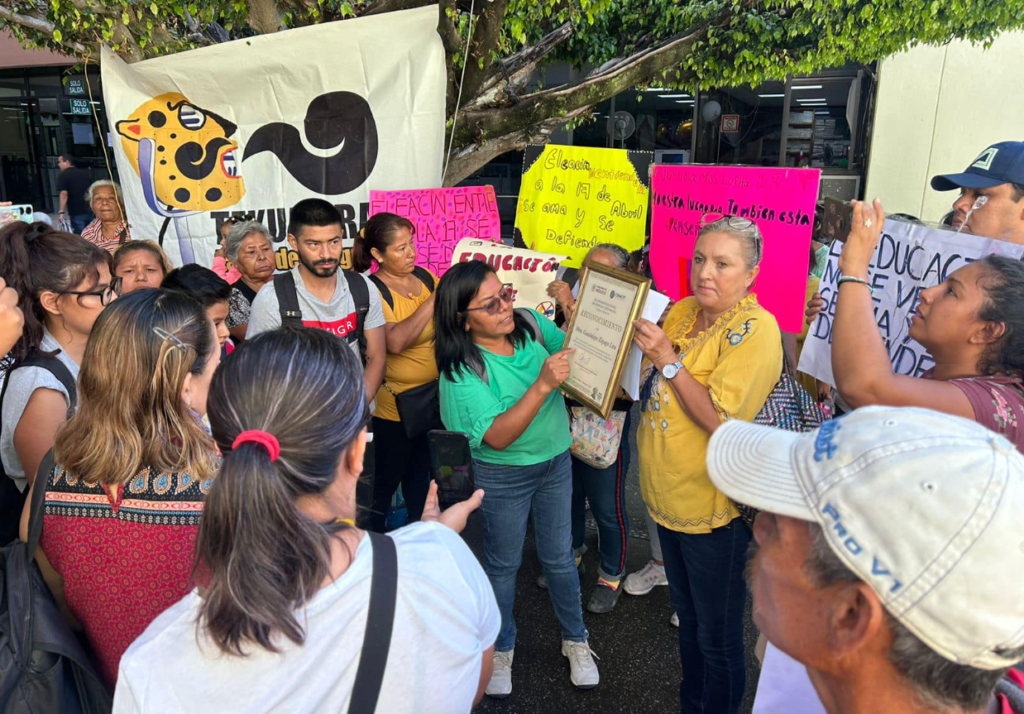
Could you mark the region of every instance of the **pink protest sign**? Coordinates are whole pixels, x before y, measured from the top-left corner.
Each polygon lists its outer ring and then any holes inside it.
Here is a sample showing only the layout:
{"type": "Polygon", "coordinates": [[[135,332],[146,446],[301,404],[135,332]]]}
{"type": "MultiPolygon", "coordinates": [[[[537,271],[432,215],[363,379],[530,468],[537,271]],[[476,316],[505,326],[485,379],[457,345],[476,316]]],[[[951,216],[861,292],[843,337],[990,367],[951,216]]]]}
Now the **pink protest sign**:
{"type": "Polygon", "coordinates": [[[763,259],[753,289],[761,305],[774,314],[782,331],[799,333],[803,327],[810,244],[820,177],[820,170],[718,166],[659,166],[655,168],[652,185],[651,268],[658,290],[677,300],[690,293],[681,283],[681,276],[688,275],[702,216],[715,213],[749,218],[757,224],[764,238],[763,259]]]}
{"type": "Polygon", "coordinates": [[[416,226],[417,263],[440,277],[451,265],[455,246],[462,238],[475,238],[499,241],[501,236],[501,227],[494,189],[490,185],[416,190],[370,191],[370,216],[383,212],[395,213],[408,219],[416,226]]]}

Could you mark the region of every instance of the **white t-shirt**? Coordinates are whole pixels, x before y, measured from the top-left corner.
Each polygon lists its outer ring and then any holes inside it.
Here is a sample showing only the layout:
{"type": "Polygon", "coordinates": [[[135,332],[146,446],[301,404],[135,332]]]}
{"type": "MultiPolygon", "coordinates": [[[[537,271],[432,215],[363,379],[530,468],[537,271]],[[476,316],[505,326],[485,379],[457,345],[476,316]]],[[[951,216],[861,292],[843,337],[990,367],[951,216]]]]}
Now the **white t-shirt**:
{"type": "MultiPolygon", "coordinates": [[[[346,712],[364,639],[372,568],[372,545],[365,535],[357,549],[355,561],[337,581],[321,590],[297,617],[305,632],[305,644],[299,647],[281,636],[277,654],[252,646],[247,657],[225,655],[203,635],[197,636],[196,620],[200,598],[195,590],[154,620],[121,658],[113,712],[250,714],[269,712],[346,712]]],[[[455,532],[435,522],[412,524],[391,534],[397,549],[399,575],[394,628],[377,711],[398,714],[406,712],[468,713],[479,685],[482,653],[494,644],[501,623],[492,587],[472,552],[455,532]]]]}
{"type": "MultiPolygon", "coordinates": [[[[356,329],[356,308],[346,279],[340,270],[336,274],[337,281],[335,292],[328,302],[321,301],[307,290],[297,267],[292,270],[304,326],[322,329],[344,338],[356,329]]],[[[273,281],[262,287],[251,305],[246,338],[252,337],[262,332],[276,329],[281,326],[280,308],[273,281]]],[[[359,277],[366,282],[369,296],[369,308],[364,318],[363,330],[367,331],[385,326],[385,321],[380,294],[364,275],[359,277]]],[[[351,341],[354,350],[358,353],[358,345],[351,341]]]]}
{"type": "Polygon", "coordinates": [[[827,714],[815,690],[804,665],[790,657],[769,642],[767,646],[761,670],[752,714],[827,714]]]}
{"type": "MultiPolygon", "coordinates": [[[[43,367],[27,366],[13,371],[7,378],[9,382],[3,401],[1,418],[3,427],[0,431],[0,457],[3,461],[4,470],[15,483],[20,491],[24,492],[27,485],[26,476],[14,445],[14,434],[32,395],[38,389],[48,389],[61,393],[69,402],[69,395],[59,380],[43,367]]],[[[44,329],[38,350],[49,353],[57,352],[56,356],[68,369],[73,378],[77,380],[79,372],[79,365],[65,353],[50,332],[44,329]]]]}

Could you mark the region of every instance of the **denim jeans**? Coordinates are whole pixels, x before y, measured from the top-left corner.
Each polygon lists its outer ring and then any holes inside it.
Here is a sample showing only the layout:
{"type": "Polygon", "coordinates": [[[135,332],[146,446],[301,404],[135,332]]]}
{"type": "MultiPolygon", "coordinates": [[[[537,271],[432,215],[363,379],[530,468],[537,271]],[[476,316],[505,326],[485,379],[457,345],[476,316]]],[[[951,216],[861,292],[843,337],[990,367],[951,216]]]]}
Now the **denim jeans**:
{"type": "Polygon", "coordinates": [[[427,433],[411,440],[407,437],[401,422],[372,417],[376,460],[374,474],[372,503],[369,519],[369,529],[382,534],[385,530],[386,516],[392,500],[400,483],[408,512],[408,523],[420,520],[430,483],[430,455],[427,433]]]}
{"type": "Polygon", "coordinates": [[[516,627],[513,614],[517,574],[521,563],[528,520],[531,516],[538,555],[549,584],[548,590],[562,631],[562,639],[583,642],[589,637],[583,622],[579,580],[571,543],[571,498],[572,478],[569,453],[567,451],[551,460],[528,466],[515,466],[473,461],[476,483],[486,493],[480,512],[485,534],[484,569],[490,579],[501,615],[501,627],[495,646],[495,651],[509,651],[515,647],[516,627]]]}
{"type": "Polygon", "coordinates": [[[736,714],[741,704],[745,685],[745,658],[743,638],[743,616],[747,590],[743,577],[751,531],[738,517],[729,525],[717,528],[707,534],[690,534],[673,531],[658,525],[671,601],[680,620],[679,641],[683,678],[680,688],[682,714],[736,714]]]}
{"type": "Polygon", "coordinates": [[[575,458],[572,459],[573,485],[572,508],[572,544],[575,551],[579,552],[585,541],[585,503],[588,499],[599,532],[600,567],[598,575],[608,580],[619,580],[625,572],[626,548],[629,535],[629,522],[625,504],[625,480],[628,472],[630,455],[629,438],[631,420],[628,412],[623,427],[623,435],[616,463],[604,469],[598,469],[575,458]]]}
{"type": "Polygon", "coordinates": [[[85,214],[76,214],[67,216],[72,227],[72,231],[77,234],[81,234],[85,227],[94,220],[94,215],[90,212],[85,214]]]}

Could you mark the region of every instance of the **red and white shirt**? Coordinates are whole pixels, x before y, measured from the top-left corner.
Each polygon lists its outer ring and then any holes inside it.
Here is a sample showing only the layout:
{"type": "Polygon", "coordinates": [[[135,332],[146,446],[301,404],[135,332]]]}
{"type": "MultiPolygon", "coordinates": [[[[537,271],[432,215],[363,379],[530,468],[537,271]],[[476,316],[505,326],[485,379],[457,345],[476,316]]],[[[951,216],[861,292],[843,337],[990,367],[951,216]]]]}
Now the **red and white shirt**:
{"type": "MultiPolygon", "coordinates": [[[[322,301],[308,292],[297,267],[292,270],[302,316],[302,325],[325,330],[343,338],[356,329],[356,308],[345,277],[338,272],[335,291],[329,302],[322,301]]],[[[260,333],[278,328],[281,324],[280,308],[273,282],[262,287],[251,306],[246,337],[250,338],[260,333]]],[[[369,309],[364,319],[364,331],[385,326],[385,320],[379,291],[367,281],[370,302],[369,309]]],[[[351,342],[354,349],[358,352],[358,344],[351,342]]]]}

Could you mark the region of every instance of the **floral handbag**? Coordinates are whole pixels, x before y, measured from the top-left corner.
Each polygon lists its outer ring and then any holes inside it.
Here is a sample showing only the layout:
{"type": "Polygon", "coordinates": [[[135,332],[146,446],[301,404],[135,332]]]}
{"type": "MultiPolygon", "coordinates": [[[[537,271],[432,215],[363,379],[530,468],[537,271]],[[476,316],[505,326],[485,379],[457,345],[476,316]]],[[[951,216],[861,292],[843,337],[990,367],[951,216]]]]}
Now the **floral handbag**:
{"type": "Polygon", "coordinates": [[[626,411],[613,411],[609,419],[605,420],[585,407],[572,406],[570,410],[570,431],[572,438],[570,453],[581,461],[597,469],[603,469],[615,464],[618,458],[620,442],[623,436],[624,423],[627,415],[626,411]]]}

